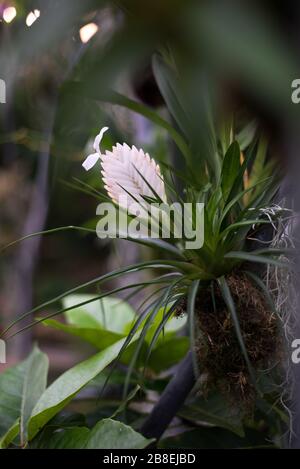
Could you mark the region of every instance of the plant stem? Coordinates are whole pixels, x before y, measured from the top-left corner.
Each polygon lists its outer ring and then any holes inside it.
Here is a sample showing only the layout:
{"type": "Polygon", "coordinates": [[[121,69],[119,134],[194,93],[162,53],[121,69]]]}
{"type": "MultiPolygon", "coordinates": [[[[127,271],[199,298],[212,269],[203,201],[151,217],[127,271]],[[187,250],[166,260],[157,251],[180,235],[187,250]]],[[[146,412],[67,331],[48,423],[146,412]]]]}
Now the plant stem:
{"type": "Polygon", "coordinates": [[[144,423],[141,429],[141,433],[148,438],[154,438],[159,440],[173,418],[183,404],[188,395],[192,389],[196,381],[194,372],[192,352],[190,350],[188,353],[178,366],[177,371],[175,375],[168,384],[158,402],[153,409],[151,413],[144,423]]]}

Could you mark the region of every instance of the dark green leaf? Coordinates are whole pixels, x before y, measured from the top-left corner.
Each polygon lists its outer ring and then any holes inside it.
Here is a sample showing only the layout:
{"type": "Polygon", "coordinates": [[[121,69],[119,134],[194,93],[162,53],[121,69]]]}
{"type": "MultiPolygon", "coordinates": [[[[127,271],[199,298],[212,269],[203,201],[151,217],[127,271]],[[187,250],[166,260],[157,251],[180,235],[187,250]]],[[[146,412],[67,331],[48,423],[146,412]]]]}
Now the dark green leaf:
{"type": "Polygon", "coordinates": [[[43,437],[35,447],[45,449],[141,449],[147,447],[152,440],[148,440],[128,426],[118,421],[110,419],[103,419],[96,424],[91,430],[85,427],[77,427],[61,429],[54,433],[51,433],[49,438],[43,437]]]}
{"type": "Polygon", "coordinates": [[[241,437],[244,437],[244,428],[239,410],[225,401],[223,397],[218,394],[213,394],[206,399],[202,398],[195,399],[194,401],[183,406],[178,415],[183,418],[193,422],[204,422],[214,426],[220,427],[231,431],[241,437]]]}
{"type": "Polygon", "coordinates": [[[75,395],[88,383],[94,378],[108,365],[117,357],[125,339],[122,339],[106,349],[100,352],[75,366],[64,373],[50,385],[42,395],[33,410],[29,422],[28,427],[29,439],[32,439],[45,424],[55,415],[70,402],[75,395]]]}
{"type": "Polygon", "coordinates": [[[221,178],[221,184],[223,196],[224,200],[226,200],[233,186],[235,180],[239,172],[240,168],[240,150],[239,145],[236,141],[231,144],[226,153],[224,159],[222,167],[221,178]]]}
{"type": "Polygon", "coordinates": [[[65,332],[72,335],[80,338],[88,342],[100,350],[102,350],[108,347],[122,338],[126,334],[118,334],[104,329],[94,328],[86,328],[73,325],[65,324],[61,322],[50,319],[43,321],[43,324],[65,332]]]}
{"type": "Polygon", "coordinates": [[[19,364],[4,371],[0,376],[0,412],[1,416],[0,425],[0,447],[5,447],[18,435],[20,428],[19,421],[21,418],[21,428],[22,442],[25,442],[27,434],[27,425],[30,414],[34,406],[46,387],[46,383],[48,368],[48,357],[36,347],[35,347],[27,359],[19,364]]]}

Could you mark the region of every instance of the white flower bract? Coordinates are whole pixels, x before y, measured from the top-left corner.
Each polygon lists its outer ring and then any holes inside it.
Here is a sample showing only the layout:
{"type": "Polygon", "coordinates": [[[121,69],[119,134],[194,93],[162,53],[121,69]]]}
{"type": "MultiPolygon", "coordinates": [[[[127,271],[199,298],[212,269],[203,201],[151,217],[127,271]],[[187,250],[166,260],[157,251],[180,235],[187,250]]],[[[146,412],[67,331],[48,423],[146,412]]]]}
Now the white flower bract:
{"type": "Polygon", "coordinates": [[[153,199],[157,199],[156,194],[163,202],[167,202],[164,183],[161,173],[159,165],[146,153],[142,149],[138,150],[135,146],[129,147],[126,143],[113,146],[112,150],[102,154],[100,150],[100,145],[104,132],[109,128],[103,127],[95,139],[94,146],[95,153],[88,156],[83,163],[83,167],[87,170],[91,169],[100,158],[102,169],[102,177],[108,194],[114,202],[119,203],[120,199],[127,198],[129,204],[138,202],[145,206],[146,202],[143,196],[149,197],[153,199]]]}

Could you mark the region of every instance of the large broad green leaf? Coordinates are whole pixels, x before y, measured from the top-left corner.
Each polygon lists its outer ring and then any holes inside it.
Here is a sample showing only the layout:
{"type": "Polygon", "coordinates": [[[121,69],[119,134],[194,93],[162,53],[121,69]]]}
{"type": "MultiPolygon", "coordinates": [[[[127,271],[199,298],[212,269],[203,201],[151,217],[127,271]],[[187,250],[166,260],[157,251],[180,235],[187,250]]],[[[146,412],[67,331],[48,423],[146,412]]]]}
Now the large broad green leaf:
{"type": "Polygon", "coordinates": [[[109,331],[97,328],[80,327],[75,325],[67,324],[54,320],[49,319],[44,321],[43,320],[43,324],[50,326],[56,329],[61,330],[72,335],[79,337],[84,340],[90,343],[94,346],[100,350],[102,350],[108,347],[122,338],[126,334],[119,334],[109,331]]]}
{"type": "Polygon", "coordinates": [[[35,405],[45,390],[47,385],[48,363],[48,357],[36,348],[34,348],[28,359],[27,370],[23,384],[21,408],[20,425],[20,431],[21,443],[25,443],[27,436],[27,425],[32,411],[35,405]]]}
{"type": "Polygon", "coordinates": [[[224,400],[219,394],[213,394],[206,399],[202,398],[195,399],[193,402],[187,404],[180,410],[178,415],[185,419],[195,423],[200,422],[223,428],[229,430],[242,438],[244,435],[244,429],[240,413],[237,408],[235,408],[224,400]]]}
{"type": "MultiPolygon", "coordinates": [[[[44,324],[66,332],[72,335],[77,336],[90,343],[101,350],[111,345],[127,335],[133,324],[133,320],[136,316],[133,309],[124,301],[118,299],[107,297],[100,301],[69,310],[65,312],[68,324],[64,324],[55,320],[51,319],[43,321],[44,324]]],[[[172,336],[179,330],[184,327],[187,321],[186,317],[175,317],[173,314],[166,323],[164,329],[164,334],[160,334],[157,341],[157,344],[172,336]]],[[[171,304],[166,308],[161,308],[158,312],[146,336],[146,342],[150,343],[153,336],[157,328],[160,324],[165,314],[167,314],[171,306],[171,304]]],[[[63,306],[67,307],[92,299],[94,295],[73,295],[66,298],[63,306]]]]}
{"type": "Polygon", "coordinates": [[[95,301],[83,306],[76,308],[76,304],[86,301],[95,297],[95,295],[89,295],[69,295],[63,299],[63,304],[64,308],[69,308],[73,306],[75,308],[65,312],[66,318],[69,324],[85,328],[92,328],[96,327],[114,332],[120,334],[126,334],[131,324],[135,317],[135,312],[131,306],[126,302],[120,299],[111,297],[105,297],[101,300],[95,301]]]}
{"type": "Polygon", "coordinates": [[[63,411],[51,419],[36,436],[35,438],[28,443],[28,447],[31,449],[47,448],[55,435],[59,434],[63,430],[71,429],[76,428],[84,428],[87,424],[85,416],[83,414],[76,412],[69,412],[63,411]]]}
{"type": "Polygon", "coordinates": [[[38,444],[34,446],[35,448],[54,449],[141,449],[147,447],[152,440],[148,440],[128,426],[120,422],[108,418],[100,421],[90,430],[85,427],[76,427],[63,429],[58,432],[52,433],[47,437],[45,436],[39,440],[38,444]]]}
{"type": "Polygon", "coordinates": [[[189,350],[190,344],[188,337],[171,337],[173,338],[166,339],[159,342],[152,352],[148,361],[147,366],[156,372],[160,372],[169,368],[180,362],[189,350]]]}
{"type": "Polygon", "coordinates": [[[21,429],[21,440],[24,444],[26,437],[28,419],[34,406],[44,391],[46,386],[48,367],[48,357],[36,347],[35,347],[27,359],[19,364],[3,372],[0,376],[0,432],[1,438],[0,443],[0,447],[5,447],[16,437],[21,429]]]}
{"type": "Polygon", "coordinates": [[[23,385],[27,367],[26,361],[4,371],[0,376],[0,413],[1,417],[0,422],[0,435],[3,436],[7,432],[20,416],[23,385]]]}
{"type": "Polygon", "coordinates": [[[44,425],[55,415],[70,402],[75,395],[88,383],[94,378],[108,365],[117,357],[126,339],[124,338],[111,346],[75,366],[64,373],[46,389],[37,403],[32,412],[28,427],[29,439],[33,438],[44,425]]]}
{"type": "Polygon", "coordinates": [[[92,299],[96,296],[87,294],[81,295],[68,295],[63,301],[64,308],[74,308],[65,312],[67,324],[51,319],[43,321],[44,324],[63,331],[75,336],[79,337],[95,346],[100,350],[103,350],[127,335],[131,327],[136,314],[129,304],[122,300],[112,297],[108,297],[92,302],[80,307],[76,307],[76,305],[92,299]]]}
{"type": "Polygon", "coordinates": [[[241,437],[223,428],[215,427],[209,428],[206,426],[200,427],[187,431],[181,434],[166,438],[160,441],[159,448],[178,448],[179,450],[192,448],[203,449],[228,449],[232,448],[249,449],[263,449],[278,448],[274,442],[273,444],[264,432],[255,430],[250,428],[246,430],[246,437],[241,437]]]}
{"type": "Polygon", "coordinates": [[[45,433],[39,438],[38,442],[33,441],[32,446],[30,443],[30,448],[39,449],[82,449],[84,446],[90,434],[90,430],[86,427],[73,427],[65,429],[60,429],[55,432],[45,433]]]}
{"type": "Polygon", "coordinates": [[[0,449],[2,449],[6,448],[15,440],[19,433],[20,429],[20,422],[19,417],[1,438],[0,441],[0,449]]]}
{"type": "Polygon", "coordinates": [[[91,449],[95,448],[104,449],[142,449],[149,445],[152,440],[148,440],[128,426],[120,422],[109,419],[104,419],[96,424],[96,425],[92,430],[84,448],[91,449]]]}

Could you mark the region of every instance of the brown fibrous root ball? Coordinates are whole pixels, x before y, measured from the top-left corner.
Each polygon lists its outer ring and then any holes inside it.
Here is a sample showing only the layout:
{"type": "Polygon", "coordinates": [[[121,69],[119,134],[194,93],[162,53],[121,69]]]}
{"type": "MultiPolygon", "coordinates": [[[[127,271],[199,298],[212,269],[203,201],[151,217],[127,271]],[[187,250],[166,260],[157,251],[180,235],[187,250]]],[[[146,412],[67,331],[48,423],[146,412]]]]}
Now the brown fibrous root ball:
{"type": "MultiPolygon", "coordinates": [[[[251,403],[255,396],[255,388],[250,377],[249,371],[238,340],[232,316],[225,303],[217,282],[213,282],[207,287],[200,288],[196,299],[195,312],[195,321],[197,328],[197,335],[195,347],[200,371],[207,376],[207,386],[213,385],[232,398],[251,403]]],[[[252,367],[256,371],[268,370],[278,362],[281,351],[281,342],[278,325],[278,318],[268,304],[262,291],[243,273],[235,273],[226,278],[235,306],[242,335],[252,367]]],[[[184,305],[180,305],[180,314],[184,308],[184,305]]]]}

